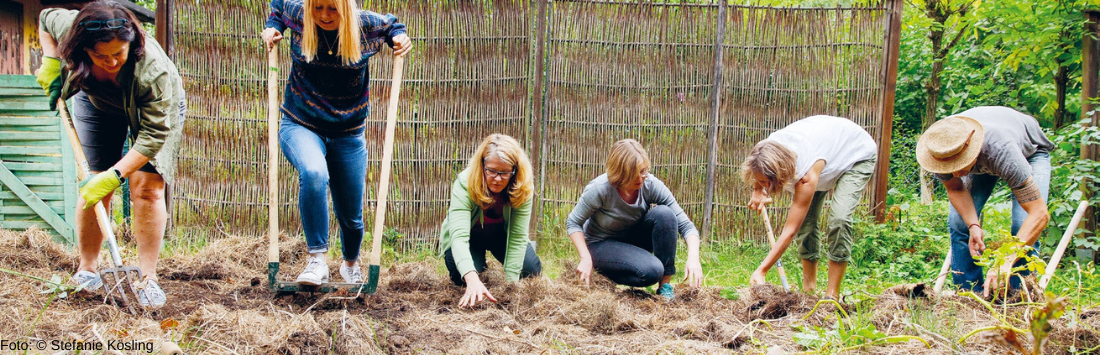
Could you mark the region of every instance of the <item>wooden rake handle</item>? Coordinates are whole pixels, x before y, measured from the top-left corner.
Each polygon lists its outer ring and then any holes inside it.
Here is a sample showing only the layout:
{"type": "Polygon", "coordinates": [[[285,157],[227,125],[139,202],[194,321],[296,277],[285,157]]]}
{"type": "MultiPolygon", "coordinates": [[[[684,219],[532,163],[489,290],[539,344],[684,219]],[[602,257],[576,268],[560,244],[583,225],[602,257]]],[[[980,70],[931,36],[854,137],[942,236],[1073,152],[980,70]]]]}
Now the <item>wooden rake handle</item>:
{"type": "Polygon", "coordinates": [[[377,200],[373,225],[373,237],[369,265],[380,265],[382,235],[384,231],[386,206],[393,151],[396,121],[403,68],[404,56],[395,56],[393,60],[393,76],[386,114],[387,114],[383,152],[380,175],[380,184],[377,193],[377,200]]]}
{"type": "Polygon", "coordinates": [[[279,152],[278,137],[279,121],[278,76],[278,47],[276,46],[268,51],[268,76],[267,80],[268,102],[268,113],[267,117],[268,131],[268,181],[269,185],[268,200],[268,217],[269,221],[268,236],[268,262],[279,263],[279,250],[278,237],[279,233],[278,218],[278,156],[279,152]]]}

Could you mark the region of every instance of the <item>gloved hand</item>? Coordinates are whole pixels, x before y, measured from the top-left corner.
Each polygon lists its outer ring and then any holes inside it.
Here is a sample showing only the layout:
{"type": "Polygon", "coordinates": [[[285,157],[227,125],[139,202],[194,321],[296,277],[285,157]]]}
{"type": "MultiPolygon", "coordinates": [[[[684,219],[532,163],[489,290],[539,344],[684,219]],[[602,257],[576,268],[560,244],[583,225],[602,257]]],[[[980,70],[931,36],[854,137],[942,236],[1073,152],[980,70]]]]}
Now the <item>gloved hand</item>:
{"type": "Polygon", "coordinates": [[[85,203],[84,209],[88,209],[94,206],[98,202],[121,185],[122,181],[121,175],[117,169],[111,169],[87,178],[79,184],[79,195],[84,199],[85,203]]]}
{"type": "Polygon", "coordinates": [[[37,81],[44,90],[46,94],[50,99],[49,104],[51,110],[56,110],[56,103],[61,94],[61,90],[63,85],[61,77],[61,66],[60,61],[56,58],[44,56],[42,64],[35,74],[37,81]]]}

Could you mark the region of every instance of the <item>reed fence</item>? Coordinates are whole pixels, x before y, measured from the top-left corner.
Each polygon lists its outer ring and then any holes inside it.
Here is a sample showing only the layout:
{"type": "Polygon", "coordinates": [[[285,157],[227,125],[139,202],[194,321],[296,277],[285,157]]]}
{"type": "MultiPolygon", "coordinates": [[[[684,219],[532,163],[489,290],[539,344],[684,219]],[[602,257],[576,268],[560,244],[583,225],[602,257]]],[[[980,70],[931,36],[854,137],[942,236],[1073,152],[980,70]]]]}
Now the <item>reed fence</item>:
{"type": "MultiPolygon", "coordinates": [[[[538,202],[533,223],[541,238],[560,238],[564,220],[587,182],[602,172],[605,154],[614,141],[627,137],[640,140],[650,152],[654,175],[666,183],[709,241],[764,240],[759,218],[744,207],[749,191],[740,180],[737,168],[750,147],[769,133],[803,117],[820,113],[847,117],[863,126],[879,141],[889,141],[893,95],[896,57],[896,32],[900,0],[886,0],[867,7],[787,8],[722,4],[714,1],[655,2],[651,1],[451,0],[365,0],[364,9],[394,14],[407,25],[416,50],[406,59],[387,218],[388,236],[401,249],[436,245],[439,224],[445,216],[452,182],[482,137],[492,132],[506,133],[525,143],[537,170],[538,202]]],[[[172,215],[176,233],[217,230],[240,234],[262,234],[267,222],[265,56],[259,35],[269,10],[268,2],[256,0],[211,1],[171,0],[172,54],[184,80],[190,104],[177,186],[172,189],[172,215]]],[[[367,134],[369,158],[365,217],[369,226],[377,181],[392,55],[388,49],[371,59],[371,106],[367,134]]],[[[296,172],[280,158],[280,218],[284,232],[299,233],[296,172]]],[[[875,183],[867,190],[868,202],[882,199],[884,184],[875,183]]],[[[290,70],[284,40],[281,73],[290,70]]],[[[773,220],[780,220],[786,208],[775,208],[773,220]]]]}

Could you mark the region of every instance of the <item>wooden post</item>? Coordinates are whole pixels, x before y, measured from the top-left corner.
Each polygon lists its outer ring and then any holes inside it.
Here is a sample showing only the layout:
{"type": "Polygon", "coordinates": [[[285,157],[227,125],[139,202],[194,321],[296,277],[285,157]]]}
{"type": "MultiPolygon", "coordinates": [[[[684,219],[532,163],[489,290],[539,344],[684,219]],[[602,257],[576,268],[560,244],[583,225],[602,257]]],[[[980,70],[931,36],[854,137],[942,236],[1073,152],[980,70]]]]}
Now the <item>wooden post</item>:
{"type": "Polygon", "coordinates": [[[714,83],[713,87],[711,121],[708,132],[709,149],[708,156],[707,172],[704,201],[704,209],[702,229],[700,238],[710,238],[712,227],[717,157],[717,143],[721,106],[721,99],[723,68],[724,36],[727,19],[727,0],[719,0],[717,30],[715,42],[714,83]]]}
{"type": "Polygon", "coordinates": [[[884,94],[882,104],[882,122],[879,143],[879,149],[876,172],[873,207],[873,211],[876,221],[880,223],[884,221],[886,208],[885,204],[888,187],[887,183],[889,175],[889,165],[892,134],[892,126],[900,46],[900,38],[902,14],[904,6],[903,0],[889,0],[887,8],[890,14],[888,31],[884,48],[888,51],[884,59],[884,94]]]}
{"type": "Polygon", "coordinates": [[[535,198],[531,221],[531,230],[535,232],[533,238],[538,238],[538,228],[540,220],[542,200],[545,183],[545,159],[542,155],[545,149],[543,134],[545,127],[546,110],[545,105],[546,97],[545,64],[547,60],[545,54],[548,14],[548,0],[538,0],[536,35],[536,42],[534,82],[532,88],[533,104],[530,108],[534,111],[531,116],[536,121],[531,126],[533,131],[531,135],[531,157],[538,170],[538,192],[535,198]]]}
{"type": "Polygon", "coordinates": [[[171,16],[173,3],[172,0],[156,0],[155,25],[155,34],[156,40],[170,58],[172,58],[174,51],[172,40],[172,18],[171,16]]]}
{"type": "MultiPolygon", "coordinates": [[[[1100,9],[1085,10],[1087,20],[1082,41],[1082,119],[1091,118],[1088,124],[1094,127],[1100,125],[1100,115],[1094,113],[1090,115],[1090,111],[1098,109],[1096,102],[1100,97],[1100,82],[1098,82],[1100,70],[1100,31],[1100,9]]],[[[1082,227],[1089,231],[1097,231],[1098,221],[1097,208],[1089,207],[1085,214],[1082,227]]],[[[1095,145],[1082,145],[1081,150],[1081,159],[1100,160],[1100,149],[1095,145]]],[[[1083,199],[1092,199],[1094,192],[1087,187],[1091,184],[1084,180],[1081,185],[1084,193],[1083,199]]],[[[1100,253],[1093,253],[1093,261],[1100,261],[1100,253]]]]}

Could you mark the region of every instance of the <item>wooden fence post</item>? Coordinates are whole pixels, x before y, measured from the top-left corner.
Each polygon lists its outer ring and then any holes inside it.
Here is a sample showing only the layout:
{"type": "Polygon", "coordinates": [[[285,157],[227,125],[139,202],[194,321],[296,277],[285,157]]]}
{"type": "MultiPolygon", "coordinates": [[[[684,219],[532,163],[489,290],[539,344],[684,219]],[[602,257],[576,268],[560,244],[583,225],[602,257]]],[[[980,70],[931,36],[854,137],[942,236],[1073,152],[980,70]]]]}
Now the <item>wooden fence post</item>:
{"type": "Polygon", "coordinates": [[[538,187],[531,219],[531,229],[534,233],[534,238],[540,238],[538,234],[540,221],[542,200],[545,183],[545,160],[543,156],[545,148],[543,133],[545,126],[545,117],[546,113],[545,104],[546,97],[545,64],[547,60],[545,56],[546,38],[548,15],[548,0],[537,0],[538,4],[536,32],[536,48],[533,90],[532,97],[533,103],[531,116],[536,121],[531,126],[533,131],[531,135],[531,157],[538,170],[538,187]]]}
{"type": "MultiPolygon", "coordinates": [[[[1081,109],[1082,119],[1091,118],[1088,124],[1094,127],[1100,125],[1100,116],[1094,113],[1090,115],[1090,111],[1097,110],[1096,100],[1100,99],[1098,76],[1100,72],[1100,40],[1096,37],[1100,36],[1100,10],[1092,9],[1084,11],[1087,19],[1082,40],[1082,98],[1081,109]]],[[[1081,226],[1086,230],[1095,232],[1097,228],[1097,209],[1089,206],[1081,226]]],[[[1100,149],[1095,145],[1081,145],[1081,159],[1100,160],[1100,149]]],[[[1087,181],[1083,181],[1081,185],[1084,194],[1082,198],[1089,199],[1093,197],[1094,191],[1089,190],[1087,181]]],[[[1093,253],[1093,261],[1100,261],[1100,253],[1093,253]]]]}
{"type": "Polygon", "coordinates": [[[888,187],[890,153],[892,134],[892,126],[900,47],[900,37],[902,14],[904,6],[903,0],[888,0],[889,19],[885,47],[887,54],[885,58],[884,73],[884,87],[885,93],[883,97],[882,112],[882,122],[879,143],[879,149],[876,173],[873,207],[876,222],[882,223],[885,218],[885,204],[888,187]]]}
{"type": "Polygon", "coordinates": [[[173,50],[172,36],[173,30],[171,21],[172,19],[172,8],[173,4],[172,0],[156,0],[155,21],[155,35],[156,39],[165,52],[170,58],[174,55],[173,50]]]}
{"type": "Polygon", "coordinates": [[[704,201],[704,211],[701,238],[709,238],[712,228],[716,168],[717,162],[717,151],[718,123],[720,118],[723,65],[724,39],[725,28],[727,21],[727,0],[719,0],[717,31],[715,41],[714,83],[712,99],[712,114],[709,129],[708,141],[709,146],[707,172],[704,201]]]}

